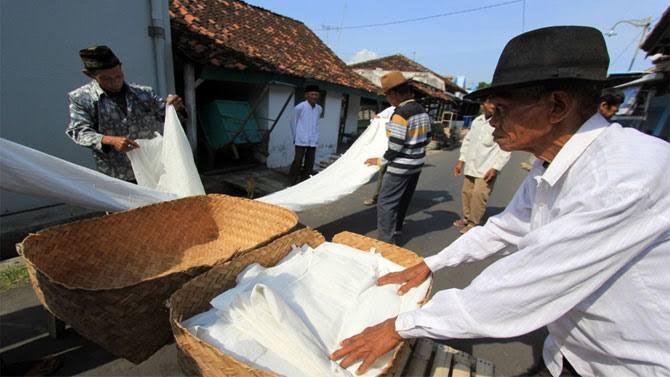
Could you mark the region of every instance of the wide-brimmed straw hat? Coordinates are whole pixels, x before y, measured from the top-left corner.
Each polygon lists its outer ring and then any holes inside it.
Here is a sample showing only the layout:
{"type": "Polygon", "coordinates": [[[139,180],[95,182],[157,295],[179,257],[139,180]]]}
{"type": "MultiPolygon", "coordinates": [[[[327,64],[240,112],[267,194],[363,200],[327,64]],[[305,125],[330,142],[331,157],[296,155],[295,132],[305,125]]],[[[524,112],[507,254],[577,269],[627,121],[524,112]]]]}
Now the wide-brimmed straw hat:
{"type": "Polygon", "coordinates": [[[403,84],[409,81],[400,71],[390,71],[381,77],[381,86],[384,93],[393,88],[403,84]]]}

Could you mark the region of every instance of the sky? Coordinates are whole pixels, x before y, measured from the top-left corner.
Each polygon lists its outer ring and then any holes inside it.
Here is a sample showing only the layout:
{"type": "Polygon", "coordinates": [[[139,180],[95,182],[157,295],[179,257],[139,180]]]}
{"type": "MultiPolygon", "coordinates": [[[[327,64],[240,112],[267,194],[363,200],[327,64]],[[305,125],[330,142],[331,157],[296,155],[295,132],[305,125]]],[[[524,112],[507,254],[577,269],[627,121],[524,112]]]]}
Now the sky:
{"type": "MultiPolygon", "coordinates": [[[[591,26],[607,33],[618,21],[652,19],[652,28],[669,5],[668,0],[428,0],[381,0],[248,0],[246,2],[301,21],[311,29],[343,60],[348,63],[401,53],[440,74],[451,76],[465,76],[467,88],[481,81],[490,82],[499,56],[506,43],[520,33],[538,28],[557,25],[576,25],[591,26]],[[357,28],[352,27],[417,19],[422,20],[396,23],[388,25],[357,28]]],[[[616,35],[605,38],[610,56],[610,72],[627,72],[644,28],[624,22],[615,27],[616,35]]],[[[641,71],[653,65],[641,49],[637,54],[632,71],[641,71]]]]}

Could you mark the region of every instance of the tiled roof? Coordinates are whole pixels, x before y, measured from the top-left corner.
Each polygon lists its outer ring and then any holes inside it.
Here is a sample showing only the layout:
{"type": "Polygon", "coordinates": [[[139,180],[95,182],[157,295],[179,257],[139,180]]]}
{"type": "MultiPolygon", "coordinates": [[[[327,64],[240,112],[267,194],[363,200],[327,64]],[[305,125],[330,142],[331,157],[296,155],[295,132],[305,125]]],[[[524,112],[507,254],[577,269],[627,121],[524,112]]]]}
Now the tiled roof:
{"type": "Polygon", "coordinates": [[[453,98],[449,96],[446,92],[435,88],[429,85],[414,80],[410,80],[409,83],[414,89],[426,95],[431,97],[435,97],[443,100],[447,102],[455,102],[453,98]]]}
{"type": "Polygon", "coordinates": [[[453,93],[461,92],[464,93],[468,93],[464,89],[455,84],[449,79],[414,61],[401,54],[397,54],[349,65],[350,68],[355,69],[368,69],[372,70],[378,68],[387,71],[396,70],[404,72],[428,72],[442,79],[445,83],[447,90],[453,93]]]}
{"type": "Polygon", "coordinates": [[[431,70],[400,54],[399,54],[389,56],[370,60],[350,65],[349,67],[356,69],[374,69],[379,68],[387,71],[396,70],[406,72],[429,72],[441,77],[441,76],[431,70]]]}
{"type": "Polygon", "coordinates": [[[200,64],[217,66],[234,70],[276,73],[322,81],[379,94],[380,89],[361,76],[354,72],[307,27],[301,22],[237,0],[170,0],[170,11],[173,45],[186,57],[200,64]]]}

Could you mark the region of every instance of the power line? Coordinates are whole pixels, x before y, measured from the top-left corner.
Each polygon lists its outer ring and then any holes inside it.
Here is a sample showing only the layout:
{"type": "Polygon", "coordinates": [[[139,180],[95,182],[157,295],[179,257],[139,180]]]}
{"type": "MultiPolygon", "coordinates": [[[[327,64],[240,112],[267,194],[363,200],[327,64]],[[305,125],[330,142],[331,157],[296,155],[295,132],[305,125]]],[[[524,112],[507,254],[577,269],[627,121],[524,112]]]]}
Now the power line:
{"type": "Polygon", "coordinates": [[[638,35],[635,35],[633,39],[628,44],[616,57],[610,64],[610,66],[613,66],[623,55],[632,45],[633,43],[637,41],[638,37],[638,35]]]}
{"type": "Polygon", "coordinates": [[[392,25],[414,22],[437,18],[480,11],[522,2],[525,0],[512,0],[480,7],[432,15],[409,19],[393,21],[382,23],[360,25],[336,27],[337,26],[322,25],[322,29],[316,29],[315,31],[343,30],[347,30],[368,28],[392,25]]]}
{"type": "MultiPolygon", "coordinates": [[[[636,34],[632,40],[628,43],[624,49],[620,51],[620,52],[615,58],[615,59],[610,62],[610,66],[612,66],[623,56],[625,52],[627,52],[630,47],[638,40],[638,35],[636,34]]],[[[650,21],[650,25],[652,25],[659,19],[657,18],[653,19],[655,20],[650,21]]]]}

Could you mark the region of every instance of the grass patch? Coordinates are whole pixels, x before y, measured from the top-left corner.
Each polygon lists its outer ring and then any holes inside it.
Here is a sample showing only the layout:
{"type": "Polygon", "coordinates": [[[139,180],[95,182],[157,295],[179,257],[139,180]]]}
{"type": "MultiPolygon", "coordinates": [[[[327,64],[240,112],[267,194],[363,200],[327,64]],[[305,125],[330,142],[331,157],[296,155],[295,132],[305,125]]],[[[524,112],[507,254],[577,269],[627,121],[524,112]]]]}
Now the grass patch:
{"type": "Polygon", "coordinates": [[[0,291],[4,291],[25,283],[29,281],[29,275],[26,266],[21,263],[16,263],[1,269],[0,272],[0,291]]]}

